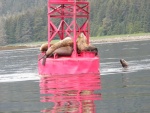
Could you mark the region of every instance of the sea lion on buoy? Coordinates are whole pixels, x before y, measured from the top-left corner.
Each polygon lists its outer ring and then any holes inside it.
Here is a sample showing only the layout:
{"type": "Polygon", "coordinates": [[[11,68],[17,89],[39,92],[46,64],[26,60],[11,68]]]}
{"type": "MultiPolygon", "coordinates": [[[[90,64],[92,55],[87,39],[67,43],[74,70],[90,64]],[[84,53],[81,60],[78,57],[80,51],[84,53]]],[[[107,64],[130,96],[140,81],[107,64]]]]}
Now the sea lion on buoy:
{"type": "Polygon", "coordinates": [[[128,66],[127,60],[126,62],[124,59],[120,59],[120,62],[123,68],[127,68],[128,66]]]}
{"type": "Polygon", "coordinates": [[[59,56],[71,56],[71,55],[73,51],[73,47],[71,46],[63,46],[65,47],[61,47],[57,49],[53,52],[53,55],[55,55],[55,54],[59,56]]]}
{"type": "Polygon", "coordinates": [[[78,36],[77,41],[77,49],[79,53],[83,51],[92,51],[97,53],[98,51],[98,49],[97,48],[93,46],[88,44],[86,36],[82,33],[78,36]]]}
{"type": "Polygon", "coordinates": [[[48,48],[48,43],[45,43],[41,45],[40,50],[42,52],[46,52],[48,48]]]}
{"type": "Polygon", "coordinates": [[[39,60],[43,59],[43,63],[44,61],[43,66],[45,64],[46,60],[46,58],[52,56],[56,53],[60,55],[61,54],[62,55],[63,53],[63,55],[67,54],[65,55],[70,54],[71,51],[72,53],[73,47],[72,49],[73,43],[73,42],[71,38],[69,37],[67,37],[65,38],[64,39],[59,41],[59,42],[54,43],[56,44],[52,44],[48,49],[48,44],[43,44],[40,49],[41,51],[45,51],[45,55],[40,58],[39,60]],[[68,47],[69,46],[71,47],[68,47]],[[65,48],[62,48],[63,47],[65,48]],[[58,51],[55,51],[56,50],[58,51]]]}
{"type": "Polygon", "coordinates": [[[64,39],[59,41],[59,42],[54,43],[56,44],[50,44],[50,46],[48,49],[48,43],[42,44],[40,48],[41,53],[42,52],[47,52],[45,53],[47,57],[48,56],[52,54],[53,54],[53,52],[57,49],[61,47],[70,46],[72,47],[73,46],[73,42],[71,38],[69,37],[68,37],[64,38],[64,39]]]}
{"type": "Polygon", "coordinates": [[[48,57],[50,57],[56,55],[57,57],[64,56],[71,56],[73,51],[73,47],[69,46],[63,46],[65,47],[61,47],[57,49],[49,56],[44,55],[42,58],[43,58],[42,64],[45,65],[46,59],[48,57]]]}
{"type": "Polygon", "coordinates": [[[54,44],[50,47],[48,49],[45,54],[47,56],[51,56],[55,50],[61,47],[69,46],[73,46],[73,42],[71,38],[69,37],[67,37],[62,40],[54,44]]]}
{"type": "MultiPolygon", "coordinates": [[[[43,58],[43,65],[45,64],[46,60],[47,57],[51,57],[52,56],[56,53],[59,55],[65,54],[64,55],[64,56],[68,54],[70,55],[70,51],[72,55],[73,47],[73,40],[69,37],[67,37],[54,44],[52,44],[48,49],[48,44],[43,44],[40,49],[40,51],[45,52],[45,55],[39,59],[39,60],[43,58]],[[58,51],[55,51],[56,50],[58,51]]],[[[86,36],[82,33],[81,33],[77,39],[76,43],[77,45],[77,49],[78,53],[82,52],[83,51],[90,51],[95,52],[95,54],[96,56],[98,51],[97,48],[88,44],[86,36]]]]}
{"type": "MultiPolygon", "coordinates": [[[[42,44],[40,48],[41,53],[42,52],[46,52],[46,56],[47,56],[53,53],[53,51],[54,51],[59,48],[62,47],[66,46],[70,45],[68,46],[73,46],[73,40],[69,37],[67,37],[62,40],[54,44],[50,44],[50,48],[48,48],[48,43],[42,44]]],[[[82,33],[78,36],[76,43],[77,45],[77,49],[78,53],[82,52],[83,51],[91,51],[97,53],[98,51],[98,49],[97,48],[93,46],[88,44],[86,36],[82,33]]]]}

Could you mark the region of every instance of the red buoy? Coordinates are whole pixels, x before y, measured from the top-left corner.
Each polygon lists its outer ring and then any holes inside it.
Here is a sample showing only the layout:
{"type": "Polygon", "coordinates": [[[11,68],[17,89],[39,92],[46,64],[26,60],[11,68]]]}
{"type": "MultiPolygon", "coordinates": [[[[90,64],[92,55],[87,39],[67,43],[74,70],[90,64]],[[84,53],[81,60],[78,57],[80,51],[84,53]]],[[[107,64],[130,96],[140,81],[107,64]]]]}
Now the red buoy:
{"type": "MultiPolygon", "coordinates": [[[[61,40],[66,39],[64,38],[69,37],[72,39],[73,43],[73,51],[71,55],[69,56],[65,56],[57,57],[57,55],[53,55],[52,57],[47,57],[44,65],[42,64],[43,60],[44,59],[39,60],[38,62],[38,66],[39,74],[42,75],[54,75],[75,74],[94,73],[99,73],[99,58],[95,52],[89,51],[80,51],[80,54],[77,50],[77,40],[80,34],[82,33],[85,35],[87,42],[88,45],[89,43],[90,29],[89,22],[90,10],[89,6],[89,2],[86,0],[48,0],[47,4],[48,10],[48,47],[49,49],[51,44],[50,44],[53,39],[58,38],[61,40]]],[[[39,56],[43,55],[45,53],[41,53],[39,56]]]]}

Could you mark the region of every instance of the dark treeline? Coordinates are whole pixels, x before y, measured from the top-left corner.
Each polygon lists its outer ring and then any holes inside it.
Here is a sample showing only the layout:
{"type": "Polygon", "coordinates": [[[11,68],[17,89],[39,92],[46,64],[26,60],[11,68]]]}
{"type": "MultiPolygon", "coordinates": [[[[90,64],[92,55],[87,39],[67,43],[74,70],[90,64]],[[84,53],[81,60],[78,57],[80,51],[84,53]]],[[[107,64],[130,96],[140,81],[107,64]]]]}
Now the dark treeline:
{"type": "Polygon", "coordinates": [[[150,0],[95,0],[93,1],[91,0],[91,34],[95,36],[105,35],[124,34],[130,34],[144,32],[150,32],[150,0]]]}
{"type": "MultiPolygon", "coordinates": [[[[91,36],[113,35],[116,34],[128,34],[144,32],[150,32],[150,0],[89,0],[90,2],[91,10],[90,14],[91,22],[91,36]]],[[[19,43],[35,41],[39,41],[46,40],[47,38],[47,14],[46,1],[48,0],[1,0],[0,3],[0,27],[0,45],[8,44],[13,43],[19,43]]]]}
{"type": "Polygon", "coordinates": [[[48,0],[1,0],[0,3],[0,26],[1,24],[0,31],[0,45],[10,44],[15,43],[20,43],[27,42],[44,40],[47,35],[47,14],[46,1],[48,0]]]}
{"type": "Polygon", "coordinates": [[[47,0],[0,0],[0,15],[4,15],[8,14],[6,15],[11,15],[18,12],[24,12],[24,11],[37,9],[39,7],[43,7],[43,5],[45,5],[47,0]]]}
{"type": "Polygon", "coordinates": [[[27,11],[27,12],[15,15],[16,16],[12,16],[7,19],[6,18],[5,27],[7,39],[7,43],[18,43],[34,41],[39,41],[43,40],[44,37],[44,40],[47,34],[47,23],[46,19],[47,16],[45,12],[47,8],[46,7],[38,9],[34,12],[27,11]]]}

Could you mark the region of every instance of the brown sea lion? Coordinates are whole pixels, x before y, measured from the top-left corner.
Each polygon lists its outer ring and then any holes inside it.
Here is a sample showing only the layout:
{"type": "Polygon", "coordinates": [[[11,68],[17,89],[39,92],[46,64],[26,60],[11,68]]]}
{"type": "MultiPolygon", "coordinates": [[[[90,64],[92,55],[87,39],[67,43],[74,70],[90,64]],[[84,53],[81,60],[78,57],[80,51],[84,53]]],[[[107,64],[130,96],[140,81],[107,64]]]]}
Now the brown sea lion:
{"type": "Polygon", "coordinates": [[[73,42],[71,38],[69,37],[67,37],[62,40],[54,44],[50,47],[48,49],[45,54],[47,55],[45,56],[51,56],[55,50],[61,47],[69,46],[73,46],[73,42]]]}
{"type": "Polygon", "coordinates": [[[98,49],[97,48],[93,46],[88,44],[86,36],[82,33],[81,33],[77,39],[77,49],[79,53],[83,51],[92,51],[97,53],[98,51],[98,49]]]}
{"type": "Polygon", "coordinates": [[[73,47],[71,46],[63,46],[65,47],[61,47],[57,49],[53,52],[53,56],[55,54],[59,56],[71,56],[71,55],[73,51],[73,47]]]}
{"type": "Polygon", "coordinates": [[[45,55],[41,58],[43,58],[42,64],[45,65],[46,59],[48,57],[50,57],[56,55],[59,57],[62,56],[71,56],[73,51],[73,47],[69,46],[63,46],[65,47],[61,47],[55,50],[52,54],[47,56],[45,55]]]}
{"type": "Polygon", "coordinates": [[[45,43],[41,45],[40,50],[41,52],[45,52],[46,57],[47,56],[51,56],[55,50],[61,47],[70,46],[72,47],[73,46],[73,42],[71,38],[69,37],[64,38],[63,40],[61,40],[58,42],[54,44],[50,44],[50,46],[48,49],[48,43],[45,43]]]}
{"type": "Polygon", "coordinates": [[[48,43],[45,43],[41,45],[40,50],[42,52],[46,52],[48,48],[48,43]]]}
{"type": "MultiPolygon", "coordinates": [[[[66,46],[70,45],[68,46],[73,46],[73,42],[71,38],[69,37],[67,37],[62,40],[54,44],[51,44],[50,48],[48,48],[48,43],[42,44],[40,48],[40,51],[45,52],[46,50],[46,56],[51,55],[53,52],[54,51],[59,48],[62,47],[66,46]]],[[[83,51],[92,51],[97,53],[98,52],[97,48],[93,46],[88,44],[86,36],[82,33],[81,33],[77,39],[76,43],[77,45],[77,49],[78,53],[82,52],[83,51]]]]}
{"type": "Polygon", "coordinates": [[[72,49],[73,43],[73,42],[71,38],[69,37],[67,37],[65,38],[62,40],[61,40],[58,42],[54,44],[52,44],[48,49],[48,44],[43,44],[40,49],[42,52],[45,51],[45,55],[40,58],[39,60],[43,59],[43,66],[45,64],[46,60],[46,58],[52,56],[56,53],[60,55],[61,53],[61,55],[64,54],[65,55],[66,53],[66,55],[70,54],[70,50],[72,54],[73,47],[72,49]],[[71,47],[68,47],[69,46],[71,47]],[[65,48],[62,48],[63,47],[65,48]],[[56,50],[58,51],[55,51],[56,50]]]}
{"type": "Polygon", "coordinates": [[[128,67],[128,63],[123,59],[120,59],[120,62],[123,68],[127,68],[128,67]]]}
{"type": "MultiPolygon", "coordinates": [[[[44,65],[47,57],[51,57],[52,56],[56,53],[59,55],[62,55],[63,54],[67,56],[68,53],[70,56],[70,51],[72,54],[73,46],[73,40],[69,37],[67,37],[54,44],[52,44],[48,49],[48,44],[43,44],[40,49],[40,51],[43,51],[41,52],[45,51],[45,55],[39,59],[39,60],[43,58],[43,59],[44,65]],[[70,46],[70,48],[68,47],[66,46],[70,46]],[[72,46],[72,50],[71,48],[72,46]],[[65,48],[62,48],[63,47],[65,48]],[[58,51],[55,51],[56,50],[58,51]]],[[[98,51],[97,48],[88,44],[86,36],[82,33],[81,33],[77,39],[76,43],[77,45],[77,49],[78,53],[79,53],[83,51],[90,51],[95,52],[95,54],[96,56],[98,51]]]]}

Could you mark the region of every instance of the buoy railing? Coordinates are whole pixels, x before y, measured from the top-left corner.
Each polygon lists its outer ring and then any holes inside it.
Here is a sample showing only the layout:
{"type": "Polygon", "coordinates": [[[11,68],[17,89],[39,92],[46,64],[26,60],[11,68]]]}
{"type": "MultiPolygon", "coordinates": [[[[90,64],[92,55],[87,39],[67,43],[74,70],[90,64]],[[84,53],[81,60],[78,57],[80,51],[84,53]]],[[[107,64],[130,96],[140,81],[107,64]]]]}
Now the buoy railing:
{"type": "MultiPolygon", "coordinates": [[[[38,61],[38,66],[39,74],[42,75],[53,75],[70,74],[74,74],[93,73],[99,73],[99,58],[97,55],[97,48],[90,47],[90,50],[89,48],[90,44],[89,46],[90,27],[90,22],[89,24],[90,19],[89,14],[90,16],[90,9],[89,2],[86,0],[48,0],[47,4],[48,12],[47,17],[48,15],[48,48],[50,51],[46,52],[45,57],[41,57],[44,58],[38,61]],[[54,49],[56,50],[52,43],[50,42],[54,39],[59,38],[60,42],[69,37],[71,40],[71,46],[73,51],[71,51],[71,55],[67,56],[63,56],[59,55],[59,57],[55,56],[54,51],[51,50],[54,49]],[[81,40],[80,39],[81,36],[85,43],[81,40]],[[53,55],[54,56],[49,56],[49,55],[53,55]]],[[[65,51],[61,49],[61,53],[65,51]]]]}

